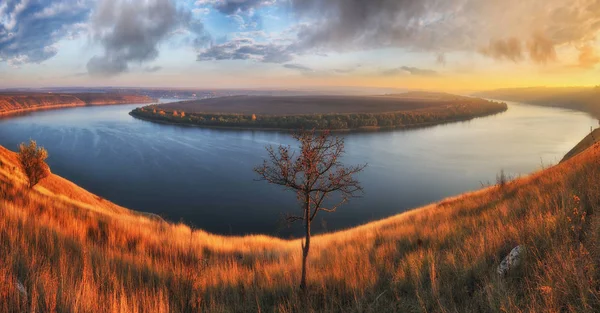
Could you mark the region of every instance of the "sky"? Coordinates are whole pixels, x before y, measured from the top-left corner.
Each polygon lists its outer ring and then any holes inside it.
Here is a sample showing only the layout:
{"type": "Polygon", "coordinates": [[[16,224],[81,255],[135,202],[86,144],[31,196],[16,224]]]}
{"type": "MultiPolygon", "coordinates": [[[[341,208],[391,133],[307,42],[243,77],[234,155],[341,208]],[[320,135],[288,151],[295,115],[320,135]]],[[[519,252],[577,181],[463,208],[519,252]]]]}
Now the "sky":
{"type": "Polygon", "coordinates": [[[590,86],[600,84],[600,0],[62,0],[0,0],[0,88],[32,87],[91,86],[214,88],[278,88],[295,89],[338,86],[399,88],[433,90],[478,90],[512,87],[543,86],[590,86]]]}

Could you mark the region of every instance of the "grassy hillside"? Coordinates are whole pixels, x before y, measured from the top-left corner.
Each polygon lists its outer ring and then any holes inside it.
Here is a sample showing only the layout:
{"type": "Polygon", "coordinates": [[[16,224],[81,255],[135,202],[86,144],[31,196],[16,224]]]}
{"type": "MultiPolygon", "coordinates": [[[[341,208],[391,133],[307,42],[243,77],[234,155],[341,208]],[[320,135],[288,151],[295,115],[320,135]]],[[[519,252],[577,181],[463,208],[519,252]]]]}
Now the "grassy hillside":
{"type": "Polygon", "coordinates": [[[264,236],[230,237],[212,235],[200,230],[193,231],[185,225],[153,220],[99,198],[56,176],[51,177],[32,190],[27,190],[13,153],[0,148],[0,312],[377,312],[598,312],[600,308],[600,146],[596,145],[564,163],[510,183],[453,198],[354,229],[314,237],[309,262],[308,295],[297,293],[301,255],[299,240],[283,240],[264,236]],[[495,271],[504,256],[516,245],[524,245],[526,252],[522,264],[503,279],[495,271]]]}
{"type": "Polygon", "coordinates": [[[561,162],[563,162],[585,151],[586,150],[590,147],[599,142],[600,142],[600,128],[594,130],[588,135],[583,139],[573,148],[567,153],[561,162]]]}
{"type": "Polygon", "coordinates": [[[526,88],[502,89],[478,93],[477,96],[503,100],[506,101],[514,101],[546,106],[550,106],[559,107],[581,111],[589,113],[600,119],[600,86],[596,87],[574,87],[552,88],[548,87],[526,88]]]}
{"type": "Polygon", "coordinates": [[[0,115],[13,113],[46,109],[83,106],[88,105],[103,105],[114,104],[137,103],[148,103],[153,101],[151,97],[136,95],[110,94],[96,93],[75,93],[71,94],[63,93],[16,93],[13,92],[9,93],[0,93],[0,115]]]}

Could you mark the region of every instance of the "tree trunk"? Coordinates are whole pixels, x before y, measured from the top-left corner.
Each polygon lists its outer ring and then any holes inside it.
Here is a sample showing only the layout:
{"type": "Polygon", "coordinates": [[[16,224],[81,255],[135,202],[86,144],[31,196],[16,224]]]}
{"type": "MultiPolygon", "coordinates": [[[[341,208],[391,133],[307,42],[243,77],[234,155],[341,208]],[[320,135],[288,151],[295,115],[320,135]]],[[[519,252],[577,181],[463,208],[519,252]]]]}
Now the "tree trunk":
{"type": "Polygon", "coordinates": [[[300,288],[302,290],[306,290],[307,263],[307,259],[309,251],[310,246],[311,232],[310,226],[311,222],[310,217],[310,199],[308,195],[306,196],[305,219],[305,228],[306,232],[305,237],[305,242],[303,246],[302,274],[300,288]]]}

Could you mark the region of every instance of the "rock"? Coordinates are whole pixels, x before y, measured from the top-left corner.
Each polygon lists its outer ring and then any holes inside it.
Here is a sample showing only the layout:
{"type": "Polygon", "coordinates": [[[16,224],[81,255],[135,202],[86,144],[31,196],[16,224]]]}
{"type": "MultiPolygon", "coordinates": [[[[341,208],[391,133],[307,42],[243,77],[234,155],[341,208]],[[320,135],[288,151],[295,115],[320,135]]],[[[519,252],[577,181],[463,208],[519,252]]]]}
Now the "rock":
{"type": "Polygon", "coordinates": [[[27,292],[25,286],[18,280],[16,280],[16,288],[22,296],[27,297],[27,292]]]}
{"type": "Polygon", "coordinates": [[[510,251],[510,253],[504,258],[500,264],[497,269],[497,273],[501,276],[505,276],[509,273],[512,268],[517,267],[521,263],[525,249],[523,245],[518,245],[510,251]]]}
{"type": "Polygon", "coordinates": [[[158,215],[153,213],[143,212],[138,212],[142,215],[146,217],[151,220],[161,222],[165,222],[165,221],[162,217],[158,215]]]}

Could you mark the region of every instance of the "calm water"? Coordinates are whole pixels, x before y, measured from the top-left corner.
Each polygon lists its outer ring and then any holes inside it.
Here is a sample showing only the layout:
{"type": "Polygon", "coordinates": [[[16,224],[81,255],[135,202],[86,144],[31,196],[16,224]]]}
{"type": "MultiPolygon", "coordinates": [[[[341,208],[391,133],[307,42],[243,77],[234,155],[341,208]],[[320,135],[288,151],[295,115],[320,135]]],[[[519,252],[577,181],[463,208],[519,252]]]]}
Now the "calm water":
{"type": "MultiPolygon", "coordinates": [[[[0,120],[0,144],[15,151],[18,144],[32,138],[50,151],[49,164],[54,172],[103,197],[128,208],[155,213],[174,221],[183,221],[211,232],[226,234],[265,233],[286,237],[299,232],[300,224],[288,229],[281,222],[282,213],[299,211],[294,194],[263,182],[254,181],[253,167],[261,163],[266,154],[263,146],[274,144],[294,144],[289,135],[278,132],[215,130],[156,124],[135,119],[127,114],[138,105],[90,107],[38,112],[0,120]]],[[[523,175],[539,169],[544,165],[555,164],[599,122],[585,114],[566,110],[515,104],[510,104],[506,113],[470,121],[415,130],[353,134],[345,134],[347,154],[344,160],[347,164],[368,163],[368,167],[359,177],[365,189],[364,197],[353,201],[332,214],[322,214],[317,226],[319,231],[344,228],[389,216],[466,191],[480,188],[482,183],[494,182],[497,173],[502,169],[513,175],[523,175]]]]}

